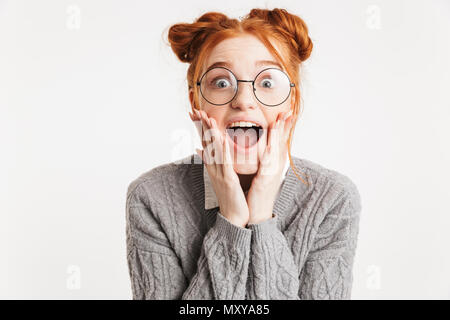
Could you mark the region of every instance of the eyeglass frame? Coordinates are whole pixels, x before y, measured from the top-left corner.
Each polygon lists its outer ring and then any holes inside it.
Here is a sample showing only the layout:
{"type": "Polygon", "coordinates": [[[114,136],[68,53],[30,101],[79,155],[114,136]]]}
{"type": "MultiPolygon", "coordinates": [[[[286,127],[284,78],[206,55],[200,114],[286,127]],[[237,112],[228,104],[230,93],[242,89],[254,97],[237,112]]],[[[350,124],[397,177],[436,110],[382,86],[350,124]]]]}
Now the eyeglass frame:
{"type": "Polygon", "coordinates": [[[271,107],[275,107],[280,105],[286,101],[289,97],[291,93],[291,87],[295,87],[295,83],[291,82],[289,76],[282,70],[278,68],[272,67],[267,68],[262,70],[255,76],[254,80],[247,80],[237,79],[236,75],[229,69],[225,67],[214,67],[207,70],[202,76],[199,81],[195,82],[200,89],[200,92],[203,98],[209,103],[213,105],[220,106],[225,105],[233,101],[237,94],[239,90],[238,82],[252,82],[253,91],[255,98],[261,103],[266,106],[271,107]],[[230,72],[236,80],[236,91],[232,98],[228,102],[221,104],[216,104],[209,101],[203,94],[201,86],[201,82],[204,76],[210,71],[214,69],[218,69],[220,68],[224,69],[230,72]],[[256,94],[255,82],[259,75],[263,72],[270,69],[275,69],[280,71],[285,74],[289,82],[289,92],[285,99],[281,103],[274,105],[270,105],[266,104],[259,100],[256,94]]]}

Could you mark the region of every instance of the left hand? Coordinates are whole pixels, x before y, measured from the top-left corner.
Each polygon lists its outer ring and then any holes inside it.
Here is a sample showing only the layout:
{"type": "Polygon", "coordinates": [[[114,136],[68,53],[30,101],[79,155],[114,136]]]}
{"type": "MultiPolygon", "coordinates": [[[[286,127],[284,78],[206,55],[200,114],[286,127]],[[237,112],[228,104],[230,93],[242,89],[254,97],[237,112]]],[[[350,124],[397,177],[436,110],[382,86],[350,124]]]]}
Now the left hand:
{"type": "Polygon", "coordinates": [[[251,186],[246,197],[250,216],[248,223],[255,224],[272,218],[272,213],[277,194],[283,180],[282,174],[287,156],[287,142],[293,121],[293,117],[292,110],[279,114],[276,121],[272,123],[268,129],[267,143],[264,153],[260,158],[258,171],[252,182],[251,186]]]}

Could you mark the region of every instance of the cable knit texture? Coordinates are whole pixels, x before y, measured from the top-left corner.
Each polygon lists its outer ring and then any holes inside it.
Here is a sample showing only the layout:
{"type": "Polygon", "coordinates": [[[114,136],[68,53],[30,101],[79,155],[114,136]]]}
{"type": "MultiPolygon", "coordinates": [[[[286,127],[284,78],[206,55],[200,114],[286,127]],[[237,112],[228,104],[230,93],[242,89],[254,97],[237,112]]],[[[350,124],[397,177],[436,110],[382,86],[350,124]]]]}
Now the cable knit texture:
{"type": "Polygon", "coordinates": [[[243,228],[233,224],[220,213],[220,208],[204,209],[203,165],[199,156],[195,154],[178,161],[158,166],[136,178],[128,187],[126,206],[126,233],[127,259],[133,299],[257,300],[294,299],[350,299],[353,280],[352,269],[357,243],[361,201],[357,188],[349,177],[308,160],[296,157],[292,158],[297,168],[306,175],[309,186],[302,183],[289,167],[274,206],[272,218],[243,228]]]}

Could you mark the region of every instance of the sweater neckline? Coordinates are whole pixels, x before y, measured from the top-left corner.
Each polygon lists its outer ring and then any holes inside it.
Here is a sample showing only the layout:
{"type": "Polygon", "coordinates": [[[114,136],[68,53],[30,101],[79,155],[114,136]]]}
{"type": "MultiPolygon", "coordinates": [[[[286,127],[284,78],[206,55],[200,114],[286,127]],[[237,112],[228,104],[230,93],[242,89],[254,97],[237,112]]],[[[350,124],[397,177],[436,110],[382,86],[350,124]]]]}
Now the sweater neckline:
{"type": "MultiPolygon", "coordinates": [[[[292,204],[296,196],[300,191],[299,184],[302,184],[294,173],[291,166],[289,166],[284,180],[282,183],[279,194],[274,203],[273,213],[281,218],[283,218],[292,207],[292,204]]],[[[203,175],[204,173],[202,160],[200,158],[197,154],[192,154],[192,161],[192,188],[194,197],[195,205],[200,212],[212,218],[216,214],[219,208],[205,209],[205,192],[204,179],[203,175]]],[[[296,157],[292,156],[292,159],[297,168],[300,166],[299,159],[296,157]]]]}
{"type": "Polygon", "coordinates": [[[283,182],[278,196],[275,201],[273,209],[273,213],[278,217],[282,218],[286,215],[288,210],[292,208],[292,204],[295,198],[299,191],[298,185],[299,181],[295,175],[293,171],[291,166],[289,166],[286,176],[283,182]]]}

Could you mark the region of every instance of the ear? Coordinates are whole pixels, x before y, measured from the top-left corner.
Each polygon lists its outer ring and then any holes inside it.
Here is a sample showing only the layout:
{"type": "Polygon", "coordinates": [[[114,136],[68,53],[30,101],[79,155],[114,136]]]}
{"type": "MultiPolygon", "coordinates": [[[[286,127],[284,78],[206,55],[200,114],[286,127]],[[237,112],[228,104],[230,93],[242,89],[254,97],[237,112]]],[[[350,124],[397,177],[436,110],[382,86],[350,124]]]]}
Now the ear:
{"type": "Polygon", "coordinates": [[[189,98],[192,109],[195,109],[194,94],[194,92],[192,88],[190,88],[189,91],[189,98]]]}

